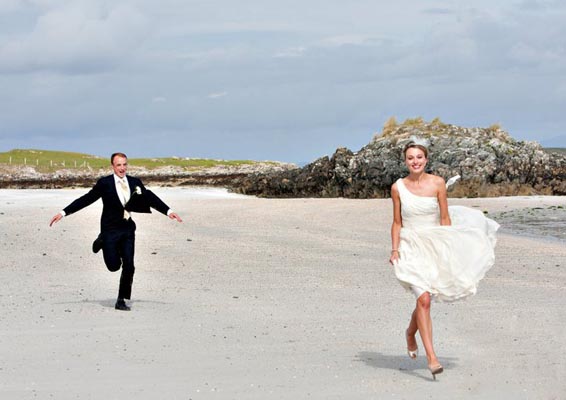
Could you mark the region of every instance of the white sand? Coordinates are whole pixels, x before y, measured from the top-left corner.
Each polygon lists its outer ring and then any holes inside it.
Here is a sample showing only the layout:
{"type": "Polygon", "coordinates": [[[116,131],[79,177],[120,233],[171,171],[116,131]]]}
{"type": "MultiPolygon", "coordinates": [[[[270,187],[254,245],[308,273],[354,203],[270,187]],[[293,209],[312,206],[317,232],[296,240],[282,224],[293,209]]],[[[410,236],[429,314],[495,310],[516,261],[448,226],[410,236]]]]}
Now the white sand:
{"type": "MultiPolygon", "coordinates": [[[[86,190],[0,190],[0,277],[4,287],[0,295],[0,399],[249,399],[565,399],[566,347],[564,295],[566,291],[566,247],[561,243],[500,234],[496,264],[481,285],[478,295],[465,302],[433,305],[436,349],[446,370],[435,383],[430,379],[423,351],[416,362],[406,357],[403,331],[415,301],[399,286],[388,263],[391,200],[298,199],[270,200],[228,195],[223,191],[192,190],[185,188],[155,188],[156,192],[186,220],[180,225],[159,214],[137,215],[136,272],[131,313],[113,310],[119,275],[106,271],[101,254],[93,255],[89,246],[98,233],[99,202],[49,228],[49,218],[86,190]]],[[[489,199],[451,199],[449,203],[475,206],[492,212],[521,207],[566,204],[565,197],[518,197],[489,199]]]]}

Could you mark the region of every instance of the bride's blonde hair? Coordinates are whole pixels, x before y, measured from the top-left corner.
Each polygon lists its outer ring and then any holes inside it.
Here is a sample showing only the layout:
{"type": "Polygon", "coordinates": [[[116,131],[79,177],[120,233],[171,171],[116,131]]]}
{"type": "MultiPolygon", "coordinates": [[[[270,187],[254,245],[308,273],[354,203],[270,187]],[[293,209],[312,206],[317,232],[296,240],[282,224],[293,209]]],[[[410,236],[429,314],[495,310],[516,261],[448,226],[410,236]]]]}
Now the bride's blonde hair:
{"type": "Polygon", "coordinates": [[[422,144],[415,143],[414,141],[410,141],[404,148],[403,153],[405,159],[406,157],[406,153],[408,149],[413,148],[417,148],[424,152],[425,158],[429,159],[428,158],[428,151],[427,147],[422,144]]]}

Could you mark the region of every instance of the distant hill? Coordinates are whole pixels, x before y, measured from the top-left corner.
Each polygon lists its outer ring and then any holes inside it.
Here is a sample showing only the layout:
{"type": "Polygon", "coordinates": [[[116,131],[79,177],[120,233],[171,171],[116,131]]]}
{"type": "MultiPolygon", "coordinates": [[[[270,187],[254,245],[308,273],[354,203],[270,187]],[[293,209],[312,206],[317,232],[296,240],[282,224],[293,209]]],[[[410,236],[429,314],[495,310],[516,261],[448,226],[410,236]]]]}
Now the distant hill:
{"type": "Polygon", "coordinates": [[[551,147],[545,147],[544,150],[549,153],[553,153],[566,154],[566,148],[564,147],[555,147],[557,148],[551,147]]]}
{"type": "MultiPolygon", "coordinates": [[[[79,153],[30,149],[16,149],[0,154],[0,188],[36,188],[89,187],[100,177],[106,175],[111,171],[109,158],[79,153]]],[[[238,181],[251,174],[271,172],[296,168],[297,165],[271,161],[231,160],[199,159],[195,158],[166,157],[168,158],[129,158],[129,173],[143,178],[146,184],[150,184],[170,186],[175,185],[202,185],[231,187],[238,181]]]]}
{"type": "MultiPolygon", "coordinates": [[[[43,172],[62,169],[89,168],[96,169],[105,168],[109,168],[110,164],[109,158],[80,153],[31,149],[15,149],[0,154],[0,164],[17,165],[28,165],[34,167],[43,172]]],[[[166,158],[128,158],[129,166],[151,169],[166,166],[174,166],[188,168],[208,168],[216,166],[234,166],[257,163],[255,161],[247,160],[222,160],[170,157],[166,158]]]]}

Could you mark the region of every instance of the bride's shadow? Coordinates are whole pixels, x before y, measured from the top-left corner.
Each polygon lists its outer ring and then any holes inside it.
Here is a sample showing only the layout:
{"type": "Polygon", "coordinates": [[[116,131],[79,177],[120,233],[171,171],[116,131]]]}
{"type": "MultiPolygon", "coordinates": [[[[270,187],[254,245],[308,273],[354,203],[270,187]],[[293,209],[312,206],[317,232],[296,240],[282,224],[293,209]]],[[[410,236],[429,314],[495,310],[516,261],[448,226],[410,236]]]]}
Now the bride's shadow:
{"type": "MultiPolygon", "coordinates": [[[[355,360],[359,362],[362,362],[371,367],[378,369],[386,369],[395,370],[414,377],[429,380],[433,380],[426,363],[426,357],[419,357],[415,360],[411,360],[408,356],[384,354],[377,352],[370,352],[365,351],[357,353],[355,360]]],[[[439,360],[445,370],[447,370],[457,366],[457,358],[449,357],[440,357],[439,360]]]]}

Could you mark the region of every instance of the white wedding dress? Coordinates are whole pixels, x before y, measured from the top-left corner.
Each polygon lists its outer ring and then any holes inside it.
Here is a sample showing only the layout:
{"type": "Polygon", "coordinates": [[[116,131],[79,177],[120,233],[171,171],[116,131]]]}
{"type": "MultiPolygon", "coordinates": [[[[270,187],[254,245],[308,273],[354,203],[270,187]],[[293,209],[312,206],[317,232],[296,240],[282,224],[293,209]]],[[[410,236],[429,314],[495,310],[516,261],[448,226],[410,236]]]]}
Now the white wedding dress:
{"type": "Polygon", "coordinates": [[[411,193],[404,184],[403,179],[398,179],[397,186],[401,201],[402,225],[400,234],[399,259],[394,265],[396,277],[405,288],[412,291],[418,297],[425,292],[429,292],[433,299],[446,302],[458,300],[476,293],[478,283],[493,265],[495,260],[494,251],[496,240],[495,234],[500,225],[485,216],[481,211],[461,206],[449,206],[452,226],[441,226],[438,201],[436,197],[423,197],[411,193]]]}

